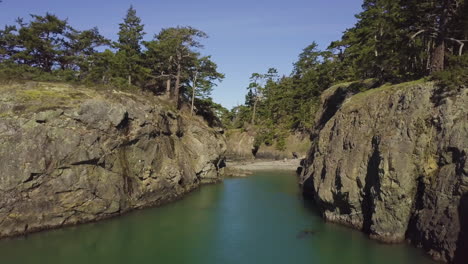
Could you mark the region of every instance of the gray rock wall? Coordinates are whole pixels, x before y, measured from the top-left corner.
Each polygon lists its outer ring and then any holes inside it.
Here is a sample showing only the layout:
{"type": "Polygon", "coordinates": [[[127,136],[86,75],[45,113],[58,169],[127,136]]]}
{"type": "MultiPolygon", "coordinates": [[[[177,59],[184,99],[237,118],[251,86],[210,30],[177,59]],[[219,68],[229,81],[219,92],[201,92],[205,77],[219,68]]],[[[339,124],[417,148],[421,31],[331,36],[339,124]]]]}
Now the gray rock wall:
{"type": "Polygon", "coordinates": [[[175,199],[204,183],[219,181],[218,164],[226,148],[224,136],[209,127],[202,120],[171,111],[169,103],[150,95],[138,95],[112,91],[99,91],[54,84],[30,84],[0,87],[0,166],[0,237],[11,236],[52,228],[97,220],[121,214],[133,209],[156,205],[175,199]]]}
{"type": "Polygon", "coordinates": [[[432,83],[415,82],[392,86],[386,86],[355,95],[345,85],[332,87],[322,96],[322,108],[316,117],[317,125],[311,148],[305,161],[301,177],[304,193],[313,196],[327,220],[347,225],[366,232],[373,238],[386,242],[396,243],[408,239],[414,244],[422,247],[437,260],[459,263],[468,263],[467,249],[468,243],[468,165],[467,159],[468,145],[468,93],[465,89],[443,99],[436,99],[436,89],[432,83]]]}

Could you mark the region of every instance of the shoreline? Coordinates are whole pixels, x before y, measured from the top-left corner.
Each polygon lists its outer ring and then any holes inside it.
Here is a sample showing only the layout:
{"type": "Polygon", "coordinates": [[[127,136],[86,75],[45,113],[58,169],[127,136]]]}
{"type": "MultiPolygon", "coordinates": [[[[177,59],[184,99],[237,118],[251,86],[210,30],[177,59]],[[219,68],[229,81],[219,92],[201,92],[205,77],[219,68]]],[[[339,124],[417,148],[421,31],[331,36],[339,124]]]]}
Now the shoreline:
{"type": "Polygon", "coordinates": [[[226,162],[226,172],[225,172],[227,176],[238,177],[244,177],[248,176],[253,173],[253,171],[277,170],[290,171],[295,171],[300,165],[300,159],[289,159],[285,160],[254,160],[234,161],[230,161],[226,162]]]}

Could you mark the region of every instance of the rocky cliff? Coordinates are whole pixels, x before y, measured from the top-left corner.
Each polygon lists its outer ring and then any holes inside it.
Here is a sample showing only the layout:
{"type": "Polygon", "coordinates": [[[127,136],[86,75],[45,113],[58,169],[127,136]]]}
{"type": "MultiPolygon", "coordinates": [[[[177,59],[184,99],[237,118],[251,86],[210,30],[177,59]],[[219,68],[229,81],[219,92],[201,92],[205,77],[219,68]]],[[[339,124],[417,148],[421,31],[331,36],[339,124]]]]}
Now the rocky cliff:
{"type": "Polygon", "coordinates": [[[0,237],[11,236],[51,228],[98,220],[121,214],[133,209],[156,205],[177,198],[205,182],[217,181],[220,158],[226,149],[224,137],[220,132],[207,126],[204,120],[172,111],[169,103],[150,94],[138,94],[81,88],[58,84],[29,83],[0,86],[0,237]]]}
{"type": "Polygon", "coordinates": [[[301,179],[304,192],[313,197],[327,220],[347,225],[368,233],[372,238],[391,243],[407,240],[423,248],[436,259],[456,263],[468,263],[468,164],[467,160],[468,144],[468,88],[439,98],[434,84],[419,81],[392,86],[388,85],[354,95],[349,84],[334,86],[322,95],[322,107],[316,118],[316,127],[311,148],[304,162],[301,179]]]}
{"type": "Polygon", "coordinates": [[[234,160],[238,159],[242,160],[247,159],[253,159],[256,157],[254,156],[255,150],[254,145],[255,137],[255,133],[251,131],[243,131],[240,129],[233,129],[226,132],[227,144],[227,148],[226,157],[229,159],[234,160]]]}
{"type": "Polygon", "coordinates": [[[284,146],[282,150],[276,141],[269,145],[263,143],[256,147],[256,137],[261,133],[252,129],[245,131],[241,129],[232,129],[227,131],[226,135],[227,139],[227,150],[226,155],[228,159],[237,160],[260,159],[271,159],[276,160],[288,158],[289,159],[293,158],[293,152],[299,157],[305,156],[310,146],[310,142],[309,137],[304,134],[296,133],[298,134],[289,134],[284,140],[284,146]]]}

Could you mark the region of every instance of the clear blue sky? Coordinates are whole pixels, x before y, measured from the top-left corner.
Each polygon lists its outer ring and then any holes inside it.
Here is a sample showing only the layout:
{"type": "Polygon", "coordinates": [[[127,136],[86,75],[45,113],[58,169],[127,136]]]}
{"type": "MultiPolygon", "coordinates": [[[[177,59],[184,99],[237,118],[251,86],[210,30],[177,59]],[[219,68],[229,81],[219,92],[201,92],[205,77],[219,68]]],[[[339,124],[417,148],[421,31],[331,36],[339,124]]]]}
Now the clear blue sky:
{"type": "Polygon", "coordinates": [[[280,74],[290,75],[293,64],[301,50],[315,40],[321,48],[326,48],[331,41],[339,39],[343,31],[355,23],[354,15],[360,11],[362,0],[201,0],[72,0],[4,0],[0,7],[0,25],[13,24],[17,16],[26,18],[31,14],[43,14],[48,11],[68,20],[73,27],[80,29],[86,29],[97,26],[102,34],[109,38],[115,39],[118,31],[118,27],[128,8],[132,4],[145,25],[146,39],[149,39],[162,28],[180,25],[189,25],[206,32],[211,37],[204,41],[205,47],[203,54],[211,55],[219,67],[219,71],[226,75],[225,79],[213,92],[214,100],[229,108],[243,103],[250,74],[254,72],[263,72],[272,67],[277,68],[280,74]]]}

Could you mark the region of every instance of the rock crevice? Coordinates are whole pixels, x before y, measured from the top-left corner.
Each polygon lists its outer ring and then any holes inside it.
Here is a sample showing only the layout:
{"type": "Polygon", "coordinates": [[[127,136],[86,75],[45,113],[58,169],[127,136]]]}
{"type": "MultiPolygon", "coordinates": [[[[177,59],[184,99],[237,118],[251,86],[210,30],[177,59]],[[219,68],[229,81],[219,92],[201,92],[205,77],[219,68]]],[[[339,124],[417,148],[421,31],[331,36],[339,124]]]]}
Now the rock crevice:
{"type": "Polygon", "coordinates": [[[69,225],[93,221],[118,215],[134,209],[157,205],[178,198],[204,183],[220,181],[218,164],[226,149],[225,138],[218,130],[210,127],[200,118],[170,111],[170,103],[148,94],[130,94],[112,91],[98,91],[58,84],[40,84],[0,86],[2,104],[0,115],[0,238],[69,225]]]}
{"type": "Polygon", "coordinates": [[[468,260],[460,248],[466,248],[466,196],[468,192],[468,165],[466,161],[468,149],[468,89],[463,89],[443,98],[435,105],[432,99],[438,91],[433,83],[414,82],[392,86],[388,85],[357,94],[346,93],[347,85],[334,87],[326,91],[321,99],[322,105],[316,117],[317,126],[312,136],[312,146],[303,164],[300,179],[304,193],[312,196],[327,220],[344,224],[366,232],[373,238],[392,243],[409,240],[414,244],[423,248],[436,259],[456,263],[463,263],[460,259],[468,260]]]}

